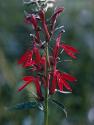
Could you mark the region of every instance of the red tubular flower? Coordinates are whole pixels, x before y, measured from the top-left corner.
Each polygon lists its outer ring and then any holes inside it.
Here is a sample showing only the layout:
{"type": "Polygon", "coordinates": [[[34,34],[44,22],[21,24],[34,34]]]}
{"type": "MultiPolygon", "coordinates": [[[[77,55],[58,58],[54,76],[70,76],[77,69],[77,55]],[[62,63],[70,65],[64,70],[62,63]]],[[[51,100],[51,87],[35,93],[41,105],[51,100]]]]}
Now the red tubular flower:
{"type": "Polygon", "coordinates": [[[50,94],[53,94],[55,92],[57,81],[57,75],[55,70],[53,74],[52,84],[50,86],[50,94]]]}
{"type": "Polygon", "coordinates": [[[77,79],[69,74],[64,72],[63,71],[62,76],[65,80],[67,80],[71,82],[77,81],[77,79]]]}
{"type": "Polygon", "coordinates": [[[57,58],[60,45],[61,38],[62,32],[60,32],[56,40],[56,42],[55,46],[53,50],[53,55],[55,61],[57,58]]]}
{"type": "Polygon", "coordinates": [[[59,90],[62,91],[63,89],[63,83],[62,85],[63,81],[61,78],[61,74],[59,73],[57,73],[57,81],[59,90]]]}
{"type": "Polygon", "coordinates": [[[47,86],[46,81],[44,77],[42,77],[42,81],[45,88],[47,88],[47,86]]]}
{"type": "Polygon", "coordinates": [[[42,56],[40,62],[40,66],[41,64],[44,68],[44,72],[45,71],[46,65],[46,57],[44,56],[42,56]]]}
{"type": "Polygon", "coordinates": [[[60,32],[56,40],[56,43],[54,48],[53,49],[53,57],[54,63],[53,61],[54,72],[56,69],[57,59],[59,51],[61,38],[62,34],[62,32],[60,32]]]}
{"type": "Polygon", "coordinates": [[[62,7],[58,8],[57,8],[54,13],[52,17],[51,18],[52,22],[54,23],[54,22],[61,13],[62,12],[64,11],[64,8],[62,7]]]}
{"type": "Polygon", "coordinates": [[[36,64],[40,63],[41,58],[38,48],[35,47],[31,50],[27,50],[27,52],[23,55],[22,56],[18,62],[18,64],[23,64],[23,67],[28,67],[33,65],[36,64]],[[33,61],[32,57],[35,56],[35,59],[33,61]]]}
{"type": "Polygon", "coordinates": [[[36,36],[35,41],[39,43],[40,42],[40,38],[38,25],[37,20],[34,14],[31,15],[27,17],[26,16],[25,22],[31,24],[32,24],[33,27],[36,33],[36,36]]]}
{"type": "Polygon", "coordinates": [[[25,76],[23,79],[23,81],[27,82],[19,88],[18,91],[22,91],[25,87],[33,81],[33,77],[31,76],[25,76]]]}
{"type": "MultiPolygon", "coordinates": [[[[18,64],[22,64],[24,68],[31,67],[30,70],[31,72],[32,70],[32,76],[26,76],[23,78],[24,84],[17,90],[19,91],[23,90],[26,86],[32,82],[33,83],[34,83],[38,97],[39,100],[43,101],[43,98],[41,88],[41,84],[43,84],[45,89],[49,89],[49,93],[47,94],[53,94],[57,91],[56,90],[62,93],[64,92],[64,89],[67,89],[69,93],[70,92],[73,90],[69,84],[70,82],[74,83],[73,82],[77,81],[76,78],[67,73],[63,72],[60,72],[57,68],[57,64],[59,53],[59,49],[63,49],[65,53],[74,59],[78,58],[74,55],[78,53],[79,53],[77,49],[71,46],[64,43],[61,44],[61,39],[63,31],[63,30],[60,32],[55,41],[55,46],[54,46],[52,51],[49,52],[49,45],[45,43],[50,41],[50,40],[53,36],[54,31],[58,31],[57,30],[62,28],[63,27],[57,28],[55,30],[55,25],[57,18],[64,10],[64,8],[62,7],[57,9],[56,9],[54,13],[51,17],[49,21],[50,21],[51,27],[50,26],[48,27],[45,15],[45,11],[42,9],[37,13],[37,17],[33,14],[28,15],[25,20],[27,24],[32,24],[33,28],[36,34],[31,36],[35,39],[33,39],[33,45],[31,50],[27,50],[22,56],[18,62],[18,64]],[[41,41],[40,38],[40,26],[42,30],[43,29],[44,32],[42,32],[45,36],[45,40],[41,41]],[[41,27],[38,23],[40,22],[36,19],[38,18],[41,21],[42,25],[41,27]],[[34,75],[33,77],[33,73],[34,71],[34,75]],[[40,53],[41,51],[41,55],[40,53]],[[36,78],[35,76],[36,74],[36,78]]],[[[58,61],[61,62],[61,61],[62,60],[58,61]]]]}
{"type": "Polygon", "coordinates": [[[38,24],[36,18],[34,14],[30,15],[25,18],[25,22],[29,24],[32,24],[34,29],[37,30],[38,26],[38,24]]]}
{"type": "Polygon", "coordinates": [[[36,64],[40,62],[41,58],[39,51],[39,49],[35,47],[33,48],[33,52],[35,56],[35,62],[36,64]]]}
{"type": "Polygon", "coordinates": [[[64,87],[70,91],[72,91],[71,87],[70,86],[67,81],[71,82],[75,82],[76,80],[76,78],[67,73],[61,73],[60,71],[56,70],[53,72],[53,76],[52,85],[50,87],[50,94],[53,94],[55,92],[57,84],[60,91],[64,91],[63,90],[64,87]]]}
{"type": "Polygon", "coordinates": [[[74,59],[78,58],[73,54],[79,53],[79,51],[75,48],[69,45],[63,43],[61,46],[61,48],[63,48],[66,53],[74,59]]]}
{"type": "Polygon", "coordinates": [[[40,85],[39,81],[40,83],[39,78],[34,78],[33,81],[35,83],[37,94],[41,100],[41,98],[43,98],[40,85]]]}
{"type": "Polygon", "coordinates": [[[46,22],[45,18],[45,14],[43,10],[42,9],[39,13],[40,18],[42,22],[45,33],[47,41],[51,40],[50,39],[50,36],[46,22]]]}
{"type": "Polygon", "coordinates": [[[33,65],[34,63],[32,60],[33,51],[29,50],[27,50],[23,56],[22,54],[22,56],[18,62],[18,64],[23,64],[23,67],[27,67],[33,65]]]}
{"type": "Polygon", "coordinates": [[[36,78],[32,76],[25,76],[23,79],[23,80],[25,83],[25,84],[21,86],[18,90],[18,91],[22,91],[26,86],[32,82],[34,82],[34,83],[36,87],[37,95],[40,97],[38,98],[43,98],[42,95],[41,89],[39,81],[39,78],[36,78]]]}
{"type": "Polygon", "coordinates": [[[63,7],[59,7],[61,8],[57,8],[51,18],[51,25],[52,23],[51,28],[52,32],[53,32],[55,25],[57,17],[61,14],[62,11],[63,13],[64,9],[63,7]]]}

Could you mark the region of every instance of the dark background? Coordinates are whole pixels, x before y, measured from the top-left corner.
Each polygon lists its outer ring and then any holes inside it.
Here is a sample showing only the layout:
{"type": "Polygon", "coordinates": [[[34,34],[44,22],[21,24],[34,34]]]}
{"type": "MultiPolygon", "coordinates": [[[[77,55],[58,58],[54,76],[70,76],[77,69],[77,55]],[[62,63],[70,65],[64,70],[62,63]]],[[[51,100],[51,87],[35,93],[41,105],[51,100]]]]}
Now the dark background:
{"type": "MultiPolygon", "coordinates": [[[[55,98],[64,104],[67,110],[68,114],[68,118],[66,120],[64,113],[60,110],[53,104],[49,103],[49,125],[94,125],[94,0],[57,0],[56,6],[64,6],[65,10],[64,12],[58,20],[58,25],[64,25],[66,31],[63,36],[62,40],[69,44],[74,46],[78,49],[80,53],[78,56],[78,60],[71,62],[73,63],[67,62],[62,65],[62,71],[64,67],[64,69],[68,72],[73,74],[78,80],[75,86],[72,86],[73,90],[73,94],[63,95],[55,94],[54,97],[55,98]]],[[[28,87],[20,93],[17,93],[17,89],[22,83],[21,79],[25,71],[19,66],[18,67],[17,61],[22,54],[30,44],[30,40],[29,35],[30,29],[24,22],[24,9],[22,0],[2,0],[0,3],[0,125],[42,125],[43,121],[43,115],[42,111],[37,110],[33,109],[29,110],[11,112],[7,110],[7,107],[17,104],[17,103],[24,102],[28,100],[32,100],[30,91],[28,87]]]]}

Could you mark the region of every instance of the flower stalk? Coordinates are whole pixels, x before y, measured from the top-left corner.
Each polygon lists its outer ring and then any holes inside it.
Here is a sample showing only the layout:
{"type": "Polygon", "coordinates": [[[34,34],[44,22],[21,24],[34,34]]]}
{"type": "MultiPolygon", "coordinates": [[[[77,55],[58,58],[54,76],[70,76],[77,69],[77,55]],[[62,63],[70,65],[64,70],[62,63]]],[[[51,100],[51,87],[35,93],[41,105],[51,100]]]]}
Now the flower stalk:
{"type": "Polygon", "coordinates": [[[46,71],[45,75],[47,88],[45,88],[45,100],[44,113],[44,125],[48,125],[48,100],[49,88],[49,84],[48,77],[48,73],[49,65],[48,67],[49,59],[49,55],[48,46],[48,42],[46,42],[46,71]]]}
{"type": "MultiPolygon", "coordinates": [[[[76,54],[79,53],[77,49],[63,42],[62,41],[62,36],[64,31],[63,26],[56,28],[56,22],[59,15],[63,12],[64,8],[62,7],[55,9],[54,13],[47,21],[45,8],[43,8],[43,4],[39,4],[44,1],[39,0],[41,1],[36,0],[37,9],[34,14],[34,10],[31,11],[25,18],[25,22],[30,25],[32,25],[33,31],[34,29],[34,34],[32,34],[32,47],[25,52],[22,56],[18,62],[18,64],[22,64],[23,68],[30,68],[31,75],[27,76],[24,76],[23,81],[25,82],[18,90],[18,91],[22,91],[29,83],[34,84],[36,88],[36,92],[37,94],[36,101],[40,104],[41,102],[41,105],[44,104],[44,125],[48,125],[48,98],[53,94],[56,92],[60,92],[62,94],[72,92],[72,89],[68,82],[75,82],[76,80],[76,78],[69,74],[65,72],[61,72],[57,67],[58,62],[62,62],[59,57],[61,53],[63,56],[63,52],[65,53],[73,59],[77,59],[76,54]],[[52,50],[49,54],[50,44],[51,40],[49,39],[53,39],[54,40],[54,44],[52,48],[52,50]],[[60,30],[59,34],[58,35],[55,40],[53,37],[56,31],[56,30],[60,30]],[[40,33],[42,33],[45,39],[46,40],[42,40],[40,33]],[[44,88],[45,94],[40,90],[44,88]],[[66,89],[70,91],[68,92],[63,90],[66,89]]],[[[57,101],[53,101],[56,103],[60,106],[61,106],[59,102],[58,104],[57,101]]],[[[49,0],[45,1],[49,3],[49,0]]],[[[54,0],[50,0],[51,3],[54,0]]]]}

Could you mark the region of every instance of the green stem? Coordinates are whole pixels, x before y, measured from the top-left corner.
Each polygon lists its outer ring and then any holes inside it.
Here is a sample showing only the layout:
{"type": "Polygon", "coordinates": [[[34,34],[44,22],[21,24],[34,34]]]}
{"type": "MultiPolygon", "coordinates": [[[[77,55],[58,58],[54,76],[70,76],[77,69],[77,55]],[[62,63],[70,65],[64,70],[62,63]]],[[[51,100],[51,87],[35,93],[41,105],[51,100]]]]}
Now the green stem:
{"type": "Polygon", "coordinates": [[[44,117],[44,125],[48,125],[48,85],[49,87],[48,82],[49,84],[48,77],[48,71],[49,65],[48,67],[49,58],[48,45],[48,43],[46,43],[46,68],[45,75],[47,87],[45,90],[45,104],[44,117]]]}
{"type": "Polygon", "coordinates": [[[45,94],[45,104],[44,117],[44,125],[48,125],[48,91],[46,91],[45,94]]]}

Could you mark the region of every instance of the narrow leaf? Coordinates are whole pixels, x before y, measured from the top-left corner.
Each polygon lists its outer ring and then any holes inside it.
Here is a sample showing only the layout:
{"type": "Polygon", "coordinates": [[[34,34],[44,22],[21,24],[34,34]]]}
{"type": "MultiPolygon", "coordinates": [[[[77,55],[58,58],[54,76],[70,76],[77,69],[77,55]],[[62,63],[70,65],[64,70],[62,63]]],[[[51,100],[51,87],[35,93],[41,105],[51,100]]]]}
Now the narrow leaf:
{"type": "Polygon", "coordinates": [[[64,106],[64,105],[57,101],[53,99],[52,98],[52,102],[56,104],[60,109],[62,109],[66,116],[67,118],[67,112],[64,106]]]}
{"type": "Polygon", "coordinates": [[[31,109],[39,107],[38,106],[37,102],[23,102],[25,103],[21,103],[16,105],[9,108],[9,110],[13,111],[18,110],[24,110],[31,109]]]}

